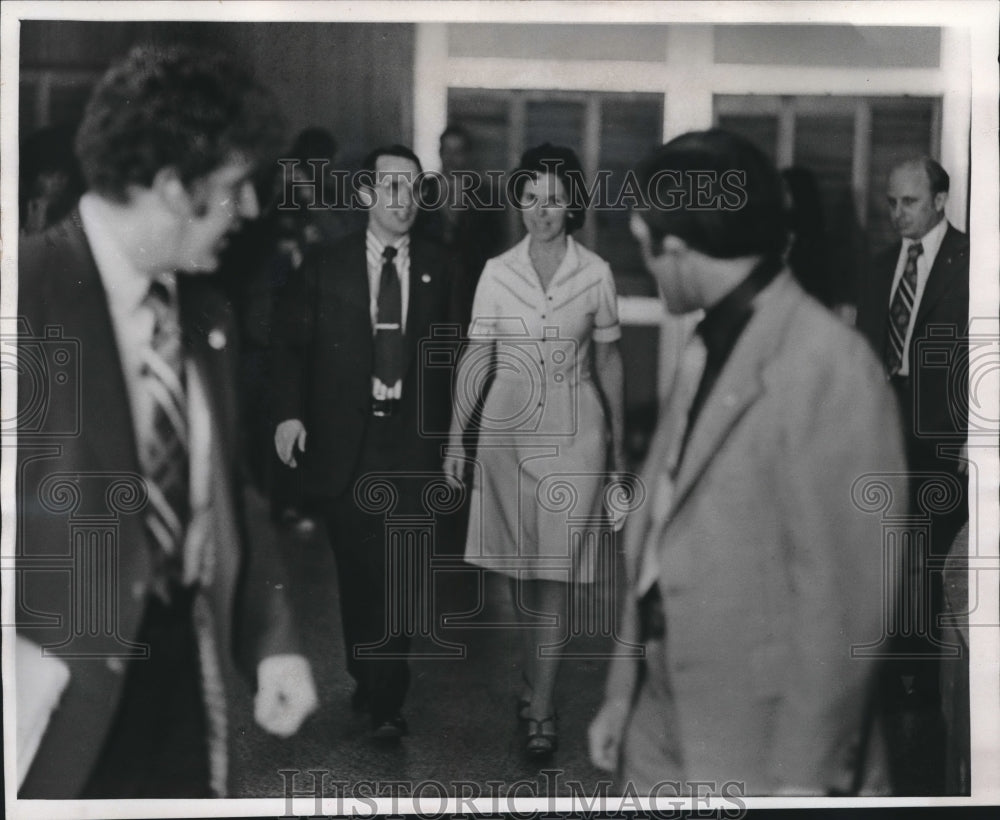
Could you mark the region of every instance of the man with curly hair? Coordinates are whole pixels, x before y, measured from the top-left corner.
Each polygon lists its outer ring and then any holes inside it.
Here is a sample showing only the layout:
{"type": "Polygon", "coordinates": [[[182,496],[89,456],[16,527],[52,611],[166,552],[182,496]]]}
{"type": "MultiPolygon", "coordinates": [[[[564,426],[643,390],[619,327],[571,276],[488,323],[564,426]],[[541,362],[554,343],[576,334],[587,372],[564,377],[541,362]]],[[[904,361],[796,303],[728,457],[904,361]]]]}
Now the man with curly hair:
{"type": "Polygon", "coordinates": [[[233,322],[227,303],[210,278],[230,234],[259,211],[250,173],[278,145],[280,120],[270,97],[254,79],[225,56],[181,47],[137,47],[109,70],[91,95],[75,145],[88,188],[70,218],[20,247],[19,314],[22,320],[19,434],[18,630],[24,663],[18,663],[18,729],[26,738],[37,704],[49,681],[68,671],[68,681],[32,761],[20,760],[21,798],[188,798],[226,794],[228,728],[244,722],[228,719],[237,662],[256,678],[255,719],[265,730],[283,737],[294,733],[317,704],[311,672],[294,635],[283,572],[269,546],[246,539],[236,437],[233,322]],[[32,352],[56,338],[78,353],[75,393],[46,393],[43,418],[28,413],[38,390],[26,365],[32,352]],[[53,572],[44,562],[62,557],[74,562],[71,572],[53,572]]]}

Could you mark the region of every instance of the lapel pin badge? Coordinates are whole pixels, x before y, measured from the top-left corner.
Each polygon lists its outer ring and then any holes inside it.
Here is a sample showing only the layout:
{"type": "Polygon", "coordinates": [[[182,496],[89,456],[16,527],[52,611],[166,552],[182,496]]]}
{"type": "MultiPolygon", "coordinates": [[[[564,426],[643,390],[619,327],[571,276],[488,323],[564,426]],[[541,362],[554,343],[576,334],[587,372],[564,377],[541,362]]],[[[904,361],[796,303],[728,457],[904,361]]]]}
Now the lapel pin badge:
{"type": "Polygon", "coordinates": [[[227,339],[224,331],[219,328],[213,328],[209,333],[207,339],[210,347],[215,350],[222,350],[226,345],[227,339]]]}
{"type": "Polygon", "coordinates": [[[430,275],[426,273],[424,273],[421,277],[421,281],[425,284],[430,283],[431,279],[430,275]]]}

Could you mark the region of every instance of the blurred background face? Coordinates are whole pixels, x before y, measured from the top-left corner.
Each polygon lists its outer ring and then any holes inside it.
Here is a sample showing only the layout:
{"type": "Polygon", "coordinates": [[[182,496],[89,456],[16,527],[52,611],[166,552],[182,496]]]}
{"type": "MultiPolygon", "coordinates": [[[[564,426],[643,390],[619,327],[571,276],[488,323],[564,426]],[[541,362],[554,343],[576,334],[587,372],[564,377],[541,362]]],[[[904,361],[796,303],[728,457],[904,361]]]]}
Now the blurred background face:
{"type": "Polygon", "coordinates": [[[375,172],[376,187],[366,189],[373,199],[369,212],[369,226],[380,239],[390,241],[401,238],[408,233],[416,219],[418,211],[413,189],[414,183],[419,173],[419,167],[409,158],[384,155],[376,159],[375,172]]]}
{"type": "Polygon", "coordinates": [[[906,165],[894,170],[890,176],[887,194],[890,218],[894,228],[901,237],[916,240],[920,239],[940,221],[944,214],[944,208],[947,197],[945,193],[932,194],[929,179],[925,169],[918,165],[906,165]]]}
{"type": "Polygon", "coordinates": [[[469,150],[465,138],[460,135],[453,134],[445,137],[440,144],[440,156],[443,172],[447,174],[454,171],[469,169],[469,150]]]}
{"type": "Polygon", "coordinates": [[[561,180],[555,174],[543,174],[526,182],[521,193],[520,201],[524,225],[530,235],[536,240],[546,242],[554,240],[565,234],[567,211],[570,203],[567,191],[561,180]]]}
{"type": "Polygon", "coordinates": [[[177,267],[187,273],[214,272],[219,265],[219,257],[228,243],[229,235],[237,231],[244,220],[256,219],[260,213],[256,194],[251,178],[253,167],[246,162],[234,159],[204,177],[194,180],[187,187],[192,211],[183,226],[177,247],[178,254],[177,267]]]}

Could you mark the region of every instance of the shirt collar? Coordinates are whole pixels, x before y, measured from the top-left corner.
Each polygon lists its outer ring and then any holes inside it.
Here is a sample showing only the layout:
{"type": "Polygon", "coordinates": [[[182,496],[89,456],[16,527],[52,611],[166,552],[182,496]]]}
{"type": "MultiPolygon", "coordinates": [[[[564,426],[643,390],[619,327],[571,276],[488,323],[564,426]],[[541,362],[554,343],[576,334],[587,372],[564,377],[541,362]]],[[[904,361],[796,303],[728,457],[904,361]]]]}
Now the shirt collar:
{"type": "Polygon", "coordinates": [[[709,357],[724,359],[733,347],[753,312],[753,304],[756,297],[777,275],[783,269],[780,260],[766,258],[761,260],[745,279],[717,303],[707,310],[696,331],[703,338],[709,357]]]}
{"type": "MultiPolygon", "coordinates": [[[[136,267],[123,250],[115,232],[115,227],[98,202],[95,193],[85,193],[80,199],[78,207],[84,231],[86,235],[108,299],[123,311],[132,312],[139,308],[149,291],[151,280],[150,276],[136,267]]],[[[172,295],[176,292],[176,277],[172,274],[163,274],[156,278],[164,283],[172,295]]]]}
{"type": "Polygon", "coordinates": [[[933,260],[937,254],[942,242],[948,226],[947,218],[943,218],[919,240],[908,239],[904,239],[902,249],[904,256],[908,251],[910,246],[919,241],[922,246],[922,255],[928,260],[933,260]]]}
{"type": "Polygon", "coordinates": [[[366,244],[368,249],[380,257],[387,245],[391,245],[396,248],[397,252],[401,254],[408,252],[410,241],[409,233],[394,242],[390,243],[386,243],[377,237],[373,231],[369,228],[366,232],[366,244]]]}
{"type": "MultiPolygon", "coordinates": [[[[566,235],[567,243],[566,252],[561,263],[553,275],[549,287],[550,291],[553,286],[560,285],[566,270],[576,270],[579,266],[579,252],[575,241],[572,235],[566,235]]],[[[521,268],[522,274],[539,287],[538,277],[530,257],[530,245],[531,235],[527,233],[515,248],[515,258],[521,268]]]]}

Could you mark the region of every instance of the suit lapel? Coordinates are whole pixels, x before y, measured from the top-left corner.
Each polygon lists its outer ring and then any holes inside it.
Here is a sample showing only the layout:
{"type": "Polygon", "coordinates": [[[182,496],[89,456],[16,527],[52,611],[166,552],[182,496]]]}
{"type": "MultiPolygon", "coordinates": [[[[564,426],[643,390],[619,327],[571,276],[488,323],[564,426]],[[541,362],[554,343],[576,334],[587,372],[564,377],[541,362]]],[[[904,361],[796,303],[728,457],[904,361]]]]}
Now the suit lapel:
{"type": "MultiPolygon", "coordinates": [[[[625,539],[624,546],[628,576],[632,581],[638,581],[639,577],[641,558],[652,523],[653,498],[647,494],[645,501],[629,518],[625,531],[625,539]]],[[[674,414],[668,410],[659,420],[642,472],[640,485],[651,491],[655,488],[666,453],[671,444],[672,433],[675,427],[674,414]]]]}
{"type": "MultiPolygon", "coordinates": [[[[924,288],[914,323],[915,328],[920,327],[931,309],[952,286],[952,277],[962,254],[967,251],[961,242],[961,234],[949,224],[924,288]]],[[[965,331],[962,327],[959,332],[965,331]]]]}
{"type": "Polygon", "coordinates": [[[333,299],[320,299],[320,306],[341,301],[345,308],[343,316],[321,317],[321,321],[347,322],[347,326],[358,327],[357,339],[351,339],[357,353],[354,359],[360,367],[371,371],[374,352],[373,336],[374,332],[371,319],[371,290],[368,271],[366,232],[360,232],[351,243],[343,260],[332,260],[331,272],[326,281],[320,283],[320,293],[329,288],[335,291],[333,299]]]}
{"type": "Polygon", "coordinates": [[[350,305],[362,311],[370,328],[371,326],[371,291],[368,273],[366,234],[363,232],[357,235],[357,241],[352,244],[343,263],[344,275],[343,279],[335,275],[330,278],[326,284],[336,289],[343,289],[343,298],[350,305]]]}
{"type": "Polygon", "coordinates": [[[690,436],[678,473],[674,490],[673,509],[679,508],[738,422],[764,391],[762,374],[783,334],[788,320],[795,287],[786,271],[760,294],[755,312],[720,374],[690,436]]]}
{"type": "Polygon", "coordinates": [[[427,248],[421,241],[411,235],[409,275],[409,295],[406,324],[405,342],[406,348],[403,376],[405,380],[416,357],[419,341],[425,337],[427,328],[432,319],[433,301],[430,296],[433,291],[434,276],[440,275],[441,271],[431,271],[427,264],[427,248]]]}
{"type": "Polygon", "coordinates": [[[873,343],[872,345],[881,360],[886,343],[887,323],[887,316],[890,303],[892,286],[901,248],[901,243],[897,243],[893,248],[891,254],[887,253],[884,258],[883,264],[879,265],[877,272],[878,277],[871,296],[870,317],[870,325],[866,332],[873,343]]]}
{"type": "Polygon", "coordinates": [[[139,472],[138,452],[129,398],[106,293],[78,214],[75,210],[67,223],[68,254],[65,279],[50,292],[53,302],[65,300],[62,305],[54,304],[52,314],[60,317],[65,337],[80,340],[81,408],[81,438],[91,451],[96,463],[109,470],[139,472]]]}
{"type": "MultiPolygon", "coordinates": [[[[231,328],[223,297],[193,276],[178,276],[178,301],[186,354],[192,364],[201,374],[212,419],[232,419],[236,417],[235,396],[232,392],[232,374],[229,369],[229,349],[234,340],[230,338],[231,328]]],[[[236,442],[231,425],[213,425],[212,434],[221,436],[225,464],[232,463],[236,442]]]]}

